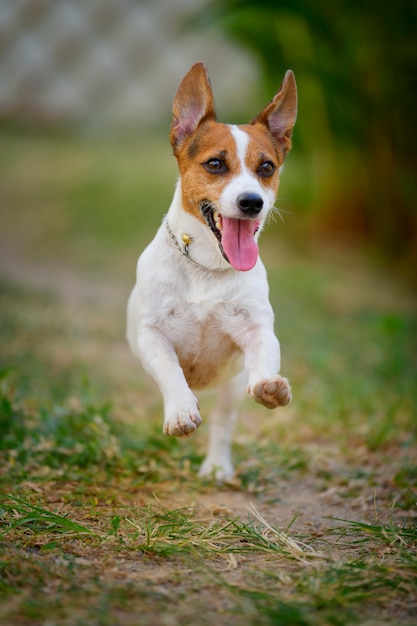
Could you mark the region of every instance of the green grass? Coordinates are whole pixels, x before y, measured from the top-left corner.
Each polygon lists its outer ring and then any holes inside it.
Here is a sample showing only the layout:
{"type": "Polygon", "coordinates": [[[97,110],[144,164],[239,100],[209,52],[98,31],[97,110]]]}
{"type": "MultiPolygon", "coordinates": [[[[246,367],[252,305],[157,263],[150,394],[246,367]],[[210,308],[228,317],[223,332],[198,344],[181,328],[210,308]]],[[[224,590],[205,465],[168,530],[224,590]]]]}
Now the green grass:
{"type": "MultiPolygon", "coordinates": [[[[207,438],[206,423],[187,441],[162,436],[160,395],[130,356],[124,337],[125,302],[133,281],[137,254],[151,237],[169,203],[176,174],[168,143],[149,139],[144,145],[77,138],[5,136],[0,146],[0,251],[4,266],[0,286],[0,624],[78,626],[217,624],[292,626],[412,625],[417,601],[416,468],[417,347],[416,302],[412,290],[357,251],[315,249],[306,245],[294,228],[297,214],[285,217],[290,226],[274,224],[261,241],[283,353],[283,372],[291,378],[294,402],[283,410],[269,412],[247,400],[243,403],[233,451],[237,471],[235,479],[221,486],[197,477],[207,438]]],[[[213,399],[201,398],[203,417],[208,415],[213,399]]],[[[281,194],[288,199],[293,192],[284,179],[281,194]]]]}
{"type": "Polygon", "coordinates": [[[29,528],[34,532],[39,532],[39,530],[44,530],[48,532],[71,533],[90,533],[89,529],[71,520],[66,516],[56,514],[19,498],[0,492],[0,499],[5,500],[2,504],[2,516],[7,528],[5,532],[14,529],[23,527],[29,528]]]}

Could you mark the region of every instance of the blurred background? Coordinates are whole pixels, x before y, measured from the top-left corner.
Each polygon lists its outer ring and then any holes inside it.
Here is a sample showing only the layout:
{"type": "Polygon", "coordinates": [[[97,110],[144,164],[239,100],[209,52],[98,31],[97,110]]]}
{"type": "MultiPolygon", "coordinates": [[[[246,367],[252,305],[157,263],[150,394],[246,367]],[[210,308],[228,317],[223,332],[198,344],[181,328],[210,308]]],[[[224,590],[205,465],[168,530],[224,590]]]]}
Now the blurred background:
{"type": "MultiPolygon", "coordinates": [[[[0,0],[0,121],[3,149],[3,175],[21,145],[15,136],[30,138],[24,148],[28,160],[32,149],[37,168],[46,170],[38,173],[37,186],[44,177],[57,177],[60,166],[57,142],[61,140],[72,168],[80,168],[77,181],[73,180],[71,210],[79,219],[76,236],[95,228],[98,238],[105,225],[94,224],[93,211],[98,210],[109,231],[118,227],[120,236],[134,228],[132,204],[150,220],[150,233],[166,209],[175,176],[175,162],[166,163],[170,150],[167,140],[172,99],[180,79],[195,60],[204,60],[210,69],[220,121],[248,121],[275,93],[287,67],[294,70],[299,88],[299,116],[294,136],[294,148],[285,174],[278,206],[285,212],[288,235],[303,248],[315,245],[319,251],[345,245],[365,248],[391,268],[413,279],[417,262],[416,105],[417,83],[417,4],[412,0],[381,4],[375,0],[325,0],[319,4],[313,0],[95,0],[0,0]],[[152,168],[169,168],[158,173],[156,196],[148,201],[149,168],[142,160],[148,160],[152,168]],[[108,170],[122,167],[124,192],[112,188],[108,170]],[[98,155],[85,154],[101,141],[98,155]],[[158,209],[142,207],[144,198],[158,209]],[[53,147],[42,143],[53,135],[53,147]],[[91,218],[85,216],[83,194],[91,218]],[[113,164],[101,163],[107,153],[113,164]]],[[[13,233],[21,240],[15,211],[23,198],[7,196],[13,192],[2,175],[1,211],[12,212],[2,230],[14,252],[13,233]]],[[[49,231],[56,229],[63,235],[67,225],[58,223],[72,220],[64,197],[51,215],[45,215],[49,231]]],[[[18,194],[24,193],[25,178],[36,177],[31,163],[26,172],[19,171],[18,194]]],[[[33,238],[26,233],[26,243],[36,238],[36,225],[21,214],[23,227],[33,229],[33,238]]]]}
{"type": "MultiPolygon", "coordinates": [[[[374,536],[369,562],[349,549],[357,524],[335,538],[346,556],[316,567],[323,579],[314,578],[313,562],[295,585],[291,582],[290,603],[282,592],[288,578],[269,578],[264,593],[254,557],[247,560],[248,578],[230,559],[230,591],[240,579],[244,593],[232,600],[220,593],[215,622],[206,613],[202,623],[222,623],[222,616],[248,609],[248,623],[412,624],[413,600],[409,592],[417,563],[412,551],[413,524],[417,520],[417,0],[0,0],[0,492],[13,493],[12,537],[0,542],[0,621],[2,624],[133,624],[136,605],[145,623],[180,624],[184,594],[196,593],[198,577],[187,588],[188,548],[143,548],[150,570],[131,560],[137,558],[122,536],[129,505],[138,513],[150,498],[179,520],[178,511],[246,516],[244,502],[260,503],[267,519],[327,553],[322,515],[362,521],[357,527],[374,536]],[[260,239],[282,349],[282,373],[292,381],[293,402],[283,410],[270,411],[248,399],[242,406],[233,452],[239,481],[221,489],[193,480],[206,449],[208,417],[214,398],[198,395],[204,424],[191,440],[162,437],[162,397],[131,354],[125,338],[125,305],[135,279],[136,261],[168,210],[178,173],[168,138],[172,103],[178,84],[195,61],[205,61],[211,77],[220,122],[248,122],[272,99],[289,67],[298,80],[299,112],[276,203],[282,219],[277,214],[260,239]],[[61,528],[39,504],[89,526],[109,530],[85,539],[85,548],[56,533],[61,528]],[[379,621],[366,596],[377,589],[389,589],[379,621]],[[118,550],[124,570],[111,567],[105,550],[118,550]],[[164,555],[169,557],[169,575],[162,571],[164,555]]],[[[214,574],[229,568],[219,553],[208,570],[206,594],[213,595],[214,574]]],[[[0,526],[6,532],[11,504],[0,506],[0,526]]]]}

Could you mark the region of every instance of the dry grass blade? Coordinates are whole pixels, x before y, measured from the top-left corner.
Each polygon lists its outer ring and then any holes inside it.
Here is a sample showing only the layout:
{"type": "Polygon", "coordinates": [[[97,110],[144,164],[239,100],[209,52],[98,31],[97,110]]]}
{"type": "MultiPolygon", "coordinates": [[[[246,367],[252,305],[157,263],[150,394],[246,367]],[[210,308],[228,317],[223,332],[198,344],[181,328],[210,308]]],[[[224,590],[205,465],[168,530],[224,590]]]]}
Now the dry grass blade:
{"type": "Polygon", "coordinates": [[[300,561],[307,562],[307,559],[316,558],[324,558],[322,554],[316,551],[305,543],[297,542],[293,539],[285,532],[271,526],[259,512],[251,502],[247,507],[249,511],[265,528],[262,536],[267,540],[276,542],[287,550],[291,556],[300,561]]]}

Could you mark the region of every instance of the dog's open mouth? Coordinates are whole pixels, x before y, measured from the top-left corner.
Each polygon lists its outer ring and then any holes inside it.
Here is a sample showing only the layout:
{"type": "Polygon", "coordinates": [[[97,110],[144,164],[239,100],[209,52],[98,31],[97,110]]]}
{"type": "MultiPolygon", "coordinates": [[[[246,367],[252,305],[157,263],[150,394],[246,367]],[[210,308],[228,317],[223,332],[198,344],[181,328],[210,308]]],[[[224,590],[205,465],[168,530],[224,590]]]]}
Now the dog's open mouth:
{"type": "Polygon", "coordinates": [[[204,202],[201,206],[202,213],[208,225],[218,241],[220,250],[224,258],[236,269],[240,271],[247,271],[253,268],[256,263],[258,256],[258,246],[254,236],[259,229],[260,222],[258,220],[242,219],[234,219],[226,217],[220,214],[210,202],[204,202]]]}

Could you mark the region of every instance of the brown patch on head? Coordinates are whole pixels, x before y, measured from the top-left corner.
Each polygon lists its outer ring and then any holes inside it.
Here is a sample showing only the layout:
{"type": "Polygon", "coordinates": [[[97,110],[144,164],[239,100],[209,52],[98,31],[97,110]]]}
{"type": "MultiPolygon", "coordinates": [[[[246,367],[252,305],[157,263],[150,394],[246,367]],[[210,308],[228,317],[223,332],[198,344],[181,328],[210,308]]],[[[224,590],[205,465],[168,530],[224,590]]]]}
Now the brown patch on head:
{"type": "MultiPolygon", "coordinates": [[[[232,132],[232,126],[218,123],[213,121],[209,121],[201,124],[191,136],[186,138],[176,154],[182,183],[182,196],[184,209],[204,223],[205,221],[201,213],[201,206],[206,200],[215,204],[225,188],[232,180],[236,176],[241,173],[242,165],[238,155],[236,142],[232,132]],[[216,159],[222,162],[222,171],[214,173],[208,171],[206,164],[216,159]]],[[[284,160],[284,156],[279,145],[262,123],[239,125],[239,129],[247,134],[249,138],[244,164],[248,171],[254,176],[265,189],[271,189],[276,195],[279,184],[279,168],[284,160]],[[274,169],[273,173],[269,176],[263,176],[261,168],[264,163],[270,163],[274,169]]]]}
{"type": "Polygon", "coordinates": [[[187,155],[189,159],[194,159],[198,153],[202,137],[205,133],[205,129],[204,126],[197,129],[190,139],[190,141],[187,146],[187,155]]]}
{"type": "Polygon", "coordinates": [[[216,201],[229,181],[240,172],[241,165],[236,155],[236,143],[231,133],[230,126],[212,121],[208,121],[199,126],[193,135],[185,139],[182,145],[176,154],[181,178],[183,203],[184,209],[204,223],[205,221],[201,213],[201,205],[206,201],[216,201]],[[210,172],[206,165],[210,162],[218,159],[222,165],[222,172],[210,172]]]}
{"type": "Polygon", "coordinates": [[[285,159],[279,146],[271,135],[267,130],[264,125],[260,124],[250,125],[239,125],[240,129],[249,135],[249,142],[245,160],[245,164],[249,171],[257,176],[262,186],[272,189],[277,193],[279,181],[279,168],[285,159]],[[263,177],[259,175],[259,168],[264,162],[269,162],[273,164],[275,168],[274,173],[270,176],[263,177]]]}

